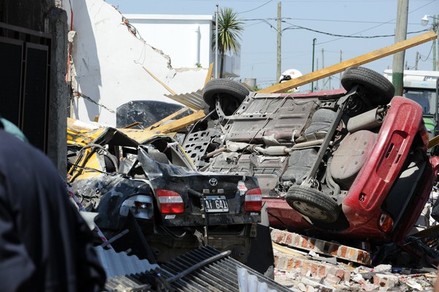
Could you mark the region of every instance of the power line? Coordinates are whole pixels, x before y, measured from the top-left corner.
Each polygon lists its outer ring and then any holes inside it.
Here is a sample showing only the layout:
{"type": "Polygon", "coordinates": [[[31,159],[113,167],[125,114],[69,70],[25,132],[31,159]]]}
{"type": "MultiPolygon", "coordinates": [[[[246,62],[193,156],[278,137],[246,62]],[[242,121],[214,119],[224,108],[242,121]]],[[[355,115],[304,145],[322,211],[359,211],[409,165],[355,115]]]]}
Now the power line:
{"type": "Polygon", "coordinates": [[[428,54],[425,58],[426,59],[422,59],[422,57],[421,55],[420,60],[424,62],[428,61],[433,50],[432,51],[433,47],[433,43],[431,46],[428,54]]]}
{"type": "MultiPolygon", "coordinates": [[[[341,23],[349,23],[368,24],[380,24],[379,26],[387,24],[391,25],[395,25],[396,24],[394,20],[395,19],[388,21],[384,22],[380,21],[374,21],[354,20],[349,20],[329,19],[324,19],[304,18],[295,18],[297,17],[292,18],[288,17],[288,19],[291,19],[297,21],[309,21],[322,22],[341,23]]],[[[413,23],[412,21],[411,25],[420,25],[420,23],[419,22],[413,23]]]]}
{"type": "MultiPolygon", "coordinates": [[[[293,18],[294,20],[307,21],[312,21],[327,22],[350,23],[354,23],[373,24],[382,24],[382,22],[374,21],[370,21],[352,20],[345,20],[327,19],[322,19],[304,18],[293,18]]],[[[394,24],[393,22],[392,24],[394,24]]]]}
{"type": "MultiPolygon", "coordinates": [[[[351,35],[355,35],[363,32],[368,31],[383,25],[392,23],[396,20],[395,19],[391,19],[376,26],[371,27],[367,29],[357,32],[351,35]]],[[[413,13],[431,4],[437,0],[433,0],[415,9],[410,11],[409,14],[413,13]]],[[[340,38],[336,39],[335,39],[324,42],[319,43],[319,45],[320,45],[336,41],[340,39],[340,38]]],[[[417,32],[409,32],[406,34],[410,34],[417,33],[417,32]]],[[[421,32],[425,31],[427,30],[422,30],[418,32],[421,32]]],[[[344,36],[341,36],[341,38],[344,38],[344,36]]]]}
{"type": "MultiPolygon", "coordinates": [[[[388,34],[376,35],[364,36],[354,35],[362,32],[356,32],[358,33],[348,35],[342,34],[337,34],[318,30],[307,27],[296,25],[286,21],[282,21],[282,22],[290,25],[290,26],[282,29],[282,31],[293,29],[301,29],[310,31],[315,32],[321,34],[343,38],[350,38],[367,39],[378,38],[393,37],[396,35],[394,34],[388,34]]],[[[254,19],[244,19],[241,21],[259,21],[259,23],[263,23],[267,24],[271,28],[277,31],[277,28],[273,25],[266,19],[260,18],[256,18],[254,19]]],[[[413,34],[428,31],[428,29],[425,29],[416,31],[408,32],[406,33],[408,34],[413,34]]],[[[366,29],[368,30],[372,29],[371,27],[370,29],[366,29]]],[[[386,23],[382,23],[380,24],[384,24],[386,23]]]]}
{"type": "Polygon", "coordinates": [[[237,12],[237,14],[241,14],[251,12],[256,10],[264,6],[273,1],[274,0],[270,0],[266,2],[261,5],[254,8],[250,10],[239,12],[237,12]]]}
{"type": "MultiPolygon", "coordinates": [[[[366,36],[348,35],[338,34],[321,31],[314,29],[297,25],[295,25],[291,24],[291,27],[284,28],[283,30],[294,29],[302,29],[314,32],[331,36],[346,38],[358,38],[367,39],[376,38],[393,37],[396,35],[394,34],[374,35],[366,36]]],[[[407,34],[411,34],[423,32],[428,31],[428,29],[424,29],[422,30],[410,32],[407,32],[407,34]]],[[[290,23],[285,22],[289,25],[290,23]]]]}
{"type": "MultiPolygon", "coordinates": [[[[374,29],[383,25],[388,24],[394,24],[395,18],[385,22],[370,22],[342,20],[320,19],[308,19],[300,18],[282,17],[282,22],[286,23],[291,25],[291,28],[287,28],[282,30],[282,31],[290,29],[302,29],[315,32],[321,34],[342,38],[347,38],[368,39],[377,38],[394,37],[395,34],[380,35],[362,36],[357,36],[357,34],[374,29]],[[355,33],[350,35],[338,34],[316,30],[311,28],[306,27],[292,24],[284,20],[286,19],[291,20],[307,20],[318,21],[335,22],[358,23],[376,23],[379,24],[355,33]]],[[[272,28],[277,31],[277,29],[268,21],[271,20],[277,21],[277,18],[259,18],[257,19],[243,19],[243,21],[257,21],[263,22],[267,24],[272,28]]],[[[426,7],[437,0],[433,0],[409,12],[412,13],[426,7]]],[[[420,31],[407,32],[407,34],[413,34],[427,31],[427,29],[419,30],[420,31]]],[[[331,42],[338,40],[339,39],[335,39],[324,42],[319,43],[319,45],[331,42]]],[[[288,1],[282,0],[285,2],[308,2],[306,1],[288,1]]],[[[272,1],[268,1],[261,5],[260,7],[267,4],[272,1]]],[[[341,2],[351,2],[349,1],[338,1],[341,2]]],[[[314,3],[320,1],[313,1],[314,3]]]]}
{"type": "Polygon", "coordinates": [[[254,19],[243,19],[240,21],[259,21],[261,24],[261,22],[265,23],[271,28],[277,31],[277,28],[275,27],[269,22],[268,21],[267,19],[260,18],[256,18],[254,19]]]}

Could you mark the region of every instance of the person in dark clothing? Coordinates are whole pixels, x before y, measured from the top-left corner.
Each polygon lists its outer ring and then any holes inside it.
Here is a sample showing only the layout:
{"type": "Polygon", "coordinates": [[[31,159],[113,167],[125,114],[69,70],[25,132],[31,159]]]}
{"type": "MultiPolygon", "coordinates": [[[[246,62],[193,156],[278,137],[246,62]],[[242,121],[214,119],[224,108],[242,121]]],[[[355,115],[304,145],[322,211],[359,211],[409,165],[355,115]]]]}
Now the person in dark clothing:
{"type": "Polygon", "coordinates": [[[92,233],[75,207],[69,200],[67,193],[66,185],[53,164],[45,154],[31,145],[20,140],[0,127],[0,291],[4,292],[13,291],[72,291],[103,291],[106,277],[92,244],[92,233]]]}

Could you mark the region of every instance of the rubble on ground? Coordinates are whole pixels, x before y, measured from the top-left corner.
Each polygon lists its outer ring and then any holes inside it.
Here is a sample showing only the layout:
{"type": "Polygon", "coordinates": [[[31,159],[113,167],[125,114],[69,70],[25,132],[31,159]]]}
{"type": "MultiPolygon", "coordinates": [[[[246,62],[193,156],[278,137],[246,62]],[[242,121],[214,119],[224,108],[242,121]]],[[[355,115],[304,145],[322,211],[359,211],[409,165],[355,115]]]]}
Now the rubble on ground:
{"type": "MultiPolygon", "coordinates": [[[[348,246],[339,245],[335,248],[329,248],[337,251],[332,256],[326,253],[318,254],[314,251],[319,244],[315,239],[308,239],[301,235],[286,231],[272,229],[273,250],[275,261],[275,267],[274,278],[276,282],[297,291],[304,291],[308,292],[315,291],[419,291],[433,291],[436,275],[436,269],[432,267],[417,268],[396,266],[389,264],[382,264],[375,266],[368,266],[360,264],[358,260],[359,250],[348,246]],[[344,253],[340,254],[341,249],[344,253]]],[[[322,244],[328,247],[328,241],[322,244]]],[[[367,259],[367,256],[362,258],[367,259]]]]}

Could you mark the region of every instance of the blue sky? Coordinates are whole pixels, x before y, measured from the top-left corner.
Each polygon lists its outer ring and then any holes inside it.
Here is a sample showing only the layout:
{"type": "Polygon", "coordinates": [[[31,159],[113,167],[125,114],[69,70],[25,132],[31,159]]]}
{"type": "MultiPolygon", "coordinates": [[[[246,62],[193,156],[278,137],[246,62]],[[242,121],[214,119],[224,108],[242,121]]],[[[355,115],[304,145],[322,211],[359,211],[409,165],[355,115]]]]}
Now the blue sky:
{"type": "MultiPolygon", "coordinates": [[[[398,0],[281,0],[283,27],[282,36],[282,71],[292,68],[306,74],[312,71],[313,39],[316,38],[314,50],[315,59],[314,68],[319,69],[372,51],[393,44],[397,10],[398,0]]],[[[145,0],[105,0],[116,7],[123,13],[150,14],[185,14],[214,15],[217,6],[232,8],[244,23],[244,31],[241,36],[241,78],[255,78],[260,89],[276,82],[276,50],[277,40],[276,23],[278,0],[236,0],[232,1],[188,0],[149,1],[145,0]]],[[[432,18],[430,18],[430,25],[421,26],[421,18],[425,15],[439,16],[439,0],[407,0],[409,4],[408,19],[408,38],[420,34],[422,30],[431,29],[432,18]]],[[[432,41],[406,50],[405,62],[411,70],[417,65],[419,70],[432,70],[433,58],[432,41]]],[[[390,56],[362,65],[382,73],[384,69],[392,68],[393,57],[390,56]]],[[[339,87],[339,74],[326,81],[326,87],[339,87]]]]}

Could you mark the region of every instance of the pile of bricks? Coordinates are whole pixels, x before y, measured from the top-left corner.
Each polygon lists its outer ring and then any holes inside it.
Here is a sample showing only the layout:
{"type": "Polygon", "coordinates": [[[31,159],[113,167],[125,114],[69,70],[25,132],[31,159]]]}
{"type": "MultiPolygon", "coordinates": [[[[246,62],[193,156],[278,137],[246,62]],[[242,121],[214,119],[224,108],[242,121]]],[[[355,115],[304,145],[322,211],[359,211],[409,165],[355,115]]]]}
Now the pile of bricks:
{"type": "Polygon", "coordinates": [[[294,291],[304,291],[308,292],[315,291],[433,291],[433,287],[436,280],[436,271],[432,269],[426,269],[421,272],[408,268],[402,269],[393,267],[389,265],[381,265],[372,267],[370,254],[366,251],[335,243],[307,237],[299,234],[273,229],[271,234],[275,259],[275,280],[283,285],[289,287],[294,291]]]}

